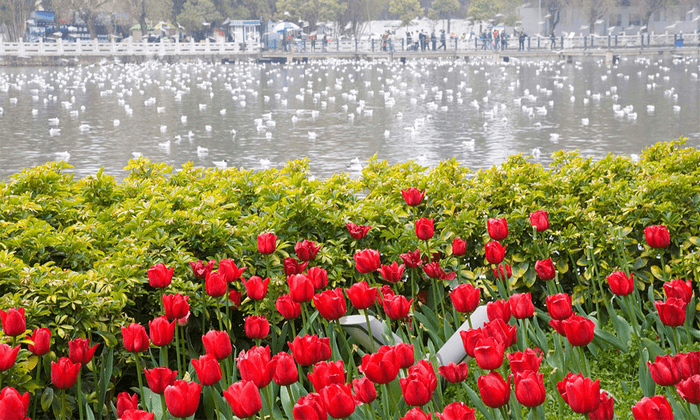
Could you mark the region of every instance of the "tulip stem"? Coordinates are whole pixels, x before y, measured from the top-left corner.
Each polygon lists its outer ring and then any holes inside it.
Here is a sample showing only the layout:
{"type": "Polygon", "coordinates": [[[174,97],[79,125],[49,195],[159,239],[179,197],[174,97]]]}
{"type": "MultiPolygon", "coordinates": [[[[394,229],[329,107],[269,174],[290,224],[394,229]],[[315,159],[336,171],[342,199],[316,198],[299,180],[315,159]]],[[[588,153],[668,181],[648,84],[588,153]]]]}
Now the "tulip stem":
{"type": "Polygon", "coordinates": [[[202,334],[204,334],[206,330],[205,324],[206,322],[206,302],[207,298],[206,289],[206,278],[202,280],[202,309],[201,313],[202,319],[202,334]]]}
{"type": "Polygon", "coordinates": [[[372,333],[371,326],[369,318],[367,309],[364,309],[363,311],[365,318],[369,336],[370,342],[370,347],[373,354],[375,351],[375,345],[374,338],[372,333]]]}
{"type": "Polygon", "coordinates": [[[291,389],[291,386],[284,386],[284,388],[286,388],[288,395],[292,404],[295,404],[296,400],[291,389]]]}
{"type": "Polygon", "coordinates": [[[271,419],[274,418],[273,411],[274,403],[273,398],[274,400],[274,395],[272,391],[272,387],[268,385],[265,389],[268,405],[269,414],[271,419]]]}
{"type": "Polygon", "coordinates": [[[230,310],[229,289],[229,284],[230,283],[226,282],[226,293],[224,297],[225,304],[226,326],[227,330],[226,330],[228,333],[230,321],[230,310]]]}
{"type": "Polygon", "coordinates": [[[385,385],[387,392],[388,395],[391,401],[392,406],[396,408],[397,412],[398,410],[398,404],[393,394],[390,389],[390,383],[386,383],[383,385],[385,385]]]}
{"type": "MultiPolygon", "coordinates": [[[[184,376],[184,371],[181,365],[182,361],[181,355],[180,352],[180,336],[181,334],[179,325],[176,325],[175,331],[176,337],[176,348],[177,366],[180,372],[181,378],[183,374],[184,376]]],[[[204,331],[201,333],[204,334],[204,331]]]]}
{"type": "Polygon", "coordinates": [[[338,329],[337,333],[341,338],[348,353],[348,356],[351,367],[346,374],[348,375],[347,380],[348,383],[351,382],[352,375],[357,369],[353,355],[352,351],[343,331],[339,319],[336,319],[337,330],[338,329]]]}
{"type": "Polygon", "coordinates": [[[302,331],[299,332],[307,332],[308,330],[308,324],[307,326],[308,320],[308,316],[305,303],[303,302],[300,304],[301,308],[301,312],[303,324],[302,327],[302,331]]]}
{"type": "Polygon", "coordinates": [[[215,409],[215,415],[217,420],[220,418],[220,413],[218,403],[217,394],[216,390],[213,385],[209,387],[212,391],[212,396],[214,401],[215,409]]]}
{"type": "MultiPolygon", "coordinates": [[[[37,371],[37,378],[36,380],[38,384],[40,384],[41,370],[43,358],[43,356],[38,356],[37,371]]],[[[36,418],[37,402],[40,398],[35,397],[34,400],[33,408],[32,413],[32,418],[36,418]]],[[[0,387],[1,389],[1,385],[0,383],[0,387]]]]}
{"type": "Polygon", "coordinates": [[[160,348],[160,360],[161,366],[168,368],[168,347],[169,346],[165,345],[161,347],[160,348]]]}
{"type": "Polygon", "coordinates": [[[546,420],[545,414],[544,410],[543,405],[536,406],[538,407],[533,408],[534,416],[535,420],[546,420]]]}
{"type": "Polygon", "coordinates": [[[141,367],[140,358],[140,354],[138,353],[134,353],[134,356],[136,360],[137,371],[137,375],[141,397],[142,401],[144,401],[144,406],[148,412],[150,410],[147,406],[145,402],[145,395],[143,389],[142,371],[141,367]]]}
{"type": "Polygon", "coordinates": [[[161,403],[162,406],[163,420],[167,420],[167,416],[168,410],[167,412],[167,407],[164,395],[164,393],[160,395],[161,403]]]}
{"type": "Polygon", "coordinates": [[[66,411],[67,407],[66,394],[66,390],[62,388],[61,401],[61,418],[62,420],[66,420],[66,411]]]}
{"type": "Polygon", "coordinates": [[[83,409],[82,402],[81,381],[81,369],[78,370],[77,387],[77,403],[79,410],[79,416],[80,420],[83,420],[83,409]]]}
{"type": "Polygon", "coordinates": [[[510,418],[508,411],[507,404],[500,407],[499,408],[500,411],[503,419],[506,420],[510,418]]]}
{"type": "Polygon", "coordinates": [[[221,305],[220,298],[215,298],[215,299],[217,310],[217,317],[219,325],[219,329],[220,331],[224,331],[222,320],[221,305]]]}
{"type": "Polygon", "coordinates": [[[673,334],[675,347],[675,353],[679,353],[680,351],[680,343],[677,330],[677,327],[672,327],[673,334]]]}

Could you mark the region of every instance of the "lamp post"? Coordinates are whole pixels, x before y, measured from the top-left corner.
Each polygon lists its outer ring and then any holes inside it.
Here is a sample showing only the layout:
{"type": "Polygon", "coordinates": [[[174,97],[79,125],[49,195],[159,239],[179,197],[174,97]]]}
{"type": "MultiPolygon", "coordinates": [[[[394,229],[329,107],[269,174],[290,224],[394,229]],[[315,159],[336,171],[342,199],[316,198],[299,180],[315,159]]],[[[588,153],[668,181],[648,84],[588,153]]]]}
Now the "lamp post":
{"type": "Polygon", "coordinates": [[[541,15],[541,0],[539,0],[538,3],[538,35],[542,35],[541,30],[541,21],[542,23],[541,15]]]}

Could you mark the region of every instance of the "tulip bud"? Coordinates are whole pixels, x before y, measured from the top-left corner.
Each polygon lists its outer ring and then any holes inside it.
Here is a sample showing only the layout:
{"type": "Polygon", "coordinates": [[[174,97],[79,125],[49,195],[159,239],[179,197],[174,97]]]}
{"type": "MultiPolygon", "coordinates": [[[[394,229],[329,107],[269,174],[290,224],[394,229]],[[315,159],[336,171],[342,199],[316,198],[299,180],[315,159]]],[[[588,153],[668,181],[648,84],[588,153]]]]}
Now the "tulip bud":
{"type": "Polygon", "coordinates": [[[495,241],[500,241],[504,239],[508,236],[508,227],[507,222],[505,218],[493,218],[487,220],[487,228],[489,236],[495,241]]]}

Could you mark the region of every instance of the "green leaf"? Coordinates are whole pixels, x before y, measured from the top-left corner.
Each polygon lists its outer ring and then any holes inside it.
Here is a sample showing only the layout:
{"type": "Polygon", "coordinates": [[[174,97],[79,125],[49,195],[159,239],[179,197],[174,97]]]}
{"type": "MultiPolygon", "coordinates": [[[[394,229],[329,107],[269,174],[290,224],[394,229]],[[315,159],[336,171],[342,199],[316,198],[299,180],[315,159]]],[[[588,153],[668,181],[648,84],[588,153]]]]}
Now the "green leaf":
{"type": "Polygon", "coordinates": [[[644,357],[639,357],[639,381],[642,392],[645,397],[650,397],[654,395],[656,386],[652,378],[645,359],[648,359],[648,355],[646,350],[643,350],[644,357]]]}
{"type": "Polygon", "coordinates": [[[51,407],[54,397],[54,393],[53,388],[49,387],[46,387],[42,393],[40,403],[43,411],[45,412],[51,407]]]}
{"type": "Polygon", "coordinates": [[[114,335],[114,334],[104,331],[95,331],[95,334],[96,333],[102,337],[105,341],[106,345],[109,347],[115,347],[118,345],[118,341],[114,335]]]}
{"type": "Polygon", "coordinates": [[[471,389],[466,383],[462,382],[462,385],[468,396],[473,406],[474,407],[481,412],[484,417],[488,419],[492,417],[490,412],[483,402],[480,396],[476,394],[476,392],[471,389]]]}
{"type": "Polygon", "coordinates": [[[651,266],[651,272],[654,277],[660,280],[663,280],[664,278],[663,272],[662,272],[661,268],[655,265],[653,266],[651,266]]]}

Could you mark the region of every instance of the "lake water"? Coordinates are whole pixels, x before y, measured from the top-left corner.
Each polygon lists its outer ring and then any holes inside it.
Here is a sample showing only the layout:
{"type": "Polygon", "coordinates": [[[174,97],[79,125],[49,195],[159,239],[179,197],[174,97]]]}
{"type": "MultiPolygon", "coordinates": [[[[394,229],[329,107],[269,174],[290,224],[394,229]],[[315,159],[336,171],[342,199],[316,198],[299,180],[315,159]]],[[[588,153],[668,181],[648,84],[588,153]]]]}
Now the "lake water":
{"type": "Polygon", "coordinates": [[[553,151],[579,149],[582,155],[600,158],[609,153],[631,155],[656,142],[688,136],[691,147],[700,144],[700,95],[698,59],[624,59],[615,67],[594,58],[571,63],[547,61],[433,60],[398,62],[319,61],[302,64],[166,64],[155,62],[139,65],[111,64],[58,68],[5,68],[0,71],[0,177],[2,181],[25,168],[61,158],[68,159],[78,177],[94,174],[102,166],[106,173],[122,178],[128,160],[139,154],[177,167],[190,160],[197,166],[214,167],[216,162],[253,169],[284,165],[287,160],[308,157],[313,174],[322,177],[343,171],[356,172],[361,167],[352,163],[357,157],[361,163],[374,154],[392,164],[413,159],[428,167],[452,157],[473,170],[498,164],[512,154],[534,155],[533,160],[547,164],[553,151]]]}

